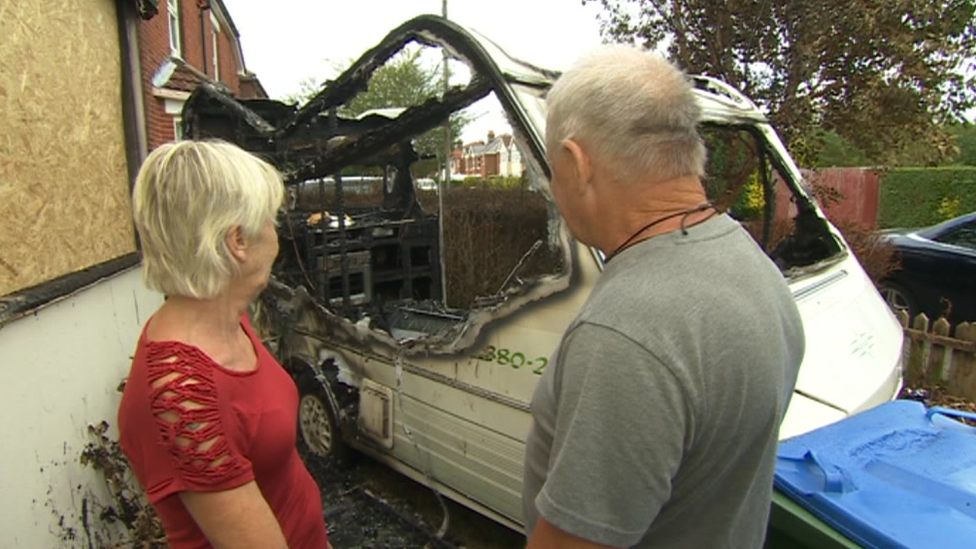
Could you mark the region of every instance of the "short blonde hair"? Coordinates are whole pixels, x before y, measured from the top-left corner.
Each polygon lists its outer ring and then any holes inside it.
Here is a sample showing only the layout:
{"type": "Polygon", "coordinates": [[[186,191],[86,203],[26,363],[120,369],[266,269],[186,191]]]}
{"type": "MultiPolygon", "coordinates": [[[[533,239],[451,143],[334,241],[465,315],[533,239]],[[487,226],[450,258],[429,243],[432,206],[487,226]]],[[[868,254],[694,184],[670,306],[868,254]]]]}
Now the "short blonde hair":
{"type": "Polygon", "coordinates": [[[232,144],[214,141],[183,141],[163,145],[151,152],[141,166],[133,191],[133,216],[142,246],[144,280],[148,286],[165,294],[211,300],[225,290],[232,276],[238,274],[237,265],[226,244],[226,235],[234,226],[240,226],[245,238],[255,238],[267,222],[275,223],[277,211],[283,203],[284,191],[281,177],[274,167],[232,144]]]}
{"type": "Polygon", "coordinates": [[[690,80],[678,67],[656,54],[628,45],[610,45],[600,47],[581,58],[559,77],[547,94],[547,148],[553,152],[566,139],[573,139],[585,145],[606,163],[621,180],[654,177],[657,181],[686,176],[703,176],[706,156],[705,146],[697,130],[701,114],[690,80]]]}

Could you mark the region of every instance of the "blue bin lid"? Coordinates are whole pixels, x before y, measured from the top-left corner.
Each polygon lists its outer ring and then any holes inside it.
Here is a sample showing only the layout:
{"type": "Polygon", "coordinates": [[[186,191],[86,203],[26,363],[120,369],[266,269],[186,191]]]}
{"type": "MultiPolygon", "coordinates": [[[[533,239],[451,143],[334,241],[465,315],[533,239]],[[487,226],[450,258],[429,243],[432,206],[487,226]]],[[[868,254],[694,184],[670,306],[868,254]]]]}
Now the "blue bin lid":
{"type": "Polygon", "coordinates": [[[976,545],[976,430],[948,416],[976,419],[976,415],[940,408],[927,408],[919,402],[899,400],[887,403],[808,433],[780,442],[774,485],[788,497],[855,542],[868,549],[973,549],[976,545]]]}

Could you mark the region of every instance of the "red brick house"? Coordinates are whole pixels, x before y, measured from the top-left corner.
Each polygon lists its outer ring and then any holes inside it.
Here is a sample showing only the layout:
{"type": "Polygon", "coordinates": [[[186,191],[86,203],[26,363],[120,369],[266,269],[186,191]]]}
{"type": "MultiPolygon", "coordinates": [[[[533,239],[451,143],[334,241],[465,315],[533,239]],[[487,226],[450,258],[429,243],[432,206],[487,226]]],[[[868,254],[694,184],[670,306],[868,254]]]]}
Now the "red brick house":
{"type": "Polygon", "coordinates": [[[158,15],[141,22],[139,28],[140,61],[148,147],[151,150],[162,144],[181,137],[179,129],[182,106],[191,91],[202,82],[210,82],[222,86],[235,96],[246,98],[268,97],[257,78],[245,66],[238,32],[228,11],[222,0],[158,0],[158,15]]]}
{"type": "Polygon", "coordinates": [[[522,170],[521,156],[510,134],[495,135],[494,131],[488,131],[487,141],[477,141],[463,145],[452,152],[452,173],[467,176],[485,178],[496,175],[520,177],[522,170]]]}

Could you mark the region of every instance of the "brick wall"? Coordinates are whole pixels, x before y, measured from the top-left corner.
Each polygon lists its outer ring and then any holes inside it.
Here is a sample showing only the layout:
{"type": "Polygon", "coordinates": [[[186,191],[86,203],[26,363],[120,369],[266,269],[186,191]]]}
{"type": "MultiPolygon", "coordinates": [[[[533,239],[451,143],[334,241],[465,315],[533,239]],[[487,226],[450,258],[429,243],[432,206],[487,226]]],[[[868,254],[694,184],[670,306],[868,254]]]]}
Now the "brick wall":
{"type": "Polygon", "coordinates": [[[498,175],[500,172],[500,161],[501,153],[491,153],[484,156],[484,177],[498,175]]]}
{"type": "Polygon", "coordinates": [[[154,17],[147,21],[141,21],[139,27],[139,42],[142,83],[144,98],[147,133],[149,148],[153,149],[163,143],[173,140],[172,118],[165,114],[162,101],[152,95],[152,76],[162,62],[170,54],[166,0],[161,0],[159,4],[160,12],[154,17]]]}
{"type": "MultiPolygon", "coordinates": [[[[239,69],[233,48],[232,37],[232,29],[221,26],[218,36],[218,46],[219,80],[228,86],[232,91],[234,95],[239,95],[240,89],[239,69]]],[[[192,62],[192,64],[213,79],[215,78],[213,67],[213,24],[209,12],[205,12],[206,59],[205,63],[192,62]]],[[[198,51],[195,55],[195,59],[199,59],[203,53],[199,48],[199,17],[197,13],[196,18],[197,45],[198,51]]]]}
{"type": "MultiPolygon", "coordinates": [[[[166,114],[163,99],[153,95],[152,76],[170,55],[168,5],[167,0],[159,0],[159,14],[147,21],[141,21],[139,29],[141,72],[145,106],[148,143],[150,150],[174,139],[173,116],[166,114]]],[[[196,0],[180,0],[182,58],[188,64],[213,79],[213,43],[210,10],[200,10],[196,0]]],[[[218,39],[219,80],[229,87],[236,96],[240,90],[239,68],[232,42],[235,38],[231,29],[222,27],[218,39]]]]}

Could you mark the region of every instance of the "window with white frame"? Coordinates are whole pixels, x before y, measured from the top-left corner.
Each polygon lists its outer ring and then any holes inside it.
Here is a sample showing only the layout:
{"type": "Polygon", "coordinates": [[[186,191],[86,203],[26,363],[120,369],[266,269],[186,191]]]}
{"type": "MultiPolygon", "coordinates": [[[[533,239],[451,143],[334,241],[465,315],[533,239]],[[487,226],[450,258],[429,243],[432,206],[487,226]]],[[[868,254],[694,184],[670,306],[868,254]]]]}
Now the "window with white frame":
{"type": "Polygon", "coordinates": [[[182,56],[181,39],[180,11],[179,0],[167,0],[168,23],[169,29],[169,41],[172,54],[179,57],[182,56]]]}
{"type": "Polygon", "coordinates": [[[211,22],[212,48],[213,78],[215,81],[219,81],[220,77],[218,48],[220,28],[219,22],[211,10],[210,18],[211,22]]]}
{"type": "Polygon", "coordinates": [[[179,141],[183,139],[182,117],[178,116],[174,116],[173,119],[174,141],[179,141]]]}

